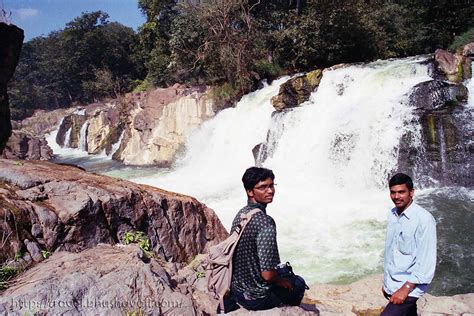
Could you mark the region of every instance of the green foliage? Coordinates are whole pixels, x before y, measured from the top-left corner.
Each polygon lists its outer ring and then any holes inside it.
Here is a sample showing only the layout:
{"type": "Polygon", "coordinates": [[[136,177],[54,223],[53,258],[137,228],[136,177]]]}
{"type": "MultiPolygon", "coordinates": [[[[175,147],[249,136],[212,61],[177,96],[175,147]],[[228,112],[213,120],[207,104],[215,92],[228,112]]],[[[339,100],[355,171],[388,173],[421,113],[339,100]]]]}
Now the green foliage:
{"type": "Polygon", "coordinates": [[[12,118],[17,119],[30,115],[36,108],[52,109],[67,106],[75,102],[88,102],[107,97],[115,97],[129,91],[147,91],[156,86],[169,86],[177,82],[187,84],[216,86],[212,94],[219,103],[228,103],[256,88],[261,79],[274,77],[286,73],[307,71],[340,63],[359,62],[428,53],[440,48],[458,49],[464,44],[474,40],[474,3],[470,1],[348,0],[342,5],[338,1],[234,0],[179,1],[175,0],[138,0],[138,7],[147,19],[136,35],[132,29],[116,23],[109,22],[107,14],[101,11],[84,13],[67,24],[65,29],[31,40],[24,45],[14,79],[9,86],[9,90],[12,118]]]}
{"type": "Polygon", "coordinates": [[[472,28],[467,31],[455,37],[453,43],[449,46],[449,50],[454,52],[457,51],[462,50],[462,49],[465,45],[469,43],[474,42],[474,28],[472,28]]]}
{"type": "Polygon", "coordinates": [[[0,290],[3,290],[7,288],[10,280],[17,275],[20,271],[17,269],[8,265],[2,265],[0,268],[0,290]]]}
{"type": "Polygon", "coordinates": [[[135,80],[135,81],[131,83],[131,85],[133,88],[132,92],[136,93],[139,92],[148,91],[152,90],[153,86],[153,84],[146,78],[143,80],[135,80]]]}
{"type": "Polygon", "coordinates": [[[261,78],[274,78],[279,76],[283,73],[283,69],[282,68],[279,64],[271,62],[265,59],[260,59],[256,61],[255,60],[254,67],[255,71],[258,73],[261,78]]]}
{"type": "Polygon", "coordinates": [[[150,242],[148,238],[143,232],[137,231],[134,232],[130,231],[131,232],[126,232],[123,237],[123,243],[127,245],[132,243],[136,243],[144,252],[146,256],[151,257],[155,256],[151,250],[150,242]]]}
{"type": "Polygon", "coordinates": [[[196,271],[195,273],[197,278],[199,279],[200,278],[204,278],[205,276],[205,272],[201,271],[196,271]]]}
{"type": "Polygon", "coordinates": [[[14,78],[9,86],[10,101],[13,119],[19,119],[30,114],[37,108],[50,109],[68,106],[74,102],[90,102],[103,97],[112,96],[129,91],[129,85],[131,81],[144,76],[140,58],[136,55],[137,37],[133,30],[118,23],[109,23],[107,14],[101,11],[89,13],[84,13],[67,24],[64,30],[50,33],[47,37],[37,37],[24,44],[14,78]]]}
{"type": "Polygon", "coordinates": [[[222,84],[215,86],[212,87],[211,94],[212,98],[216,104],[228,105],[230,103],[236,99],[239,95],[239,91],[229,83],[226,82],[222,84]]]}
{"type": "Polygon", "coordinates": [[[50,252],[46,250],[42,250],[41,253],[43,258],[46,259],[50,257],[51,255],[51,253],[50,252]]]}

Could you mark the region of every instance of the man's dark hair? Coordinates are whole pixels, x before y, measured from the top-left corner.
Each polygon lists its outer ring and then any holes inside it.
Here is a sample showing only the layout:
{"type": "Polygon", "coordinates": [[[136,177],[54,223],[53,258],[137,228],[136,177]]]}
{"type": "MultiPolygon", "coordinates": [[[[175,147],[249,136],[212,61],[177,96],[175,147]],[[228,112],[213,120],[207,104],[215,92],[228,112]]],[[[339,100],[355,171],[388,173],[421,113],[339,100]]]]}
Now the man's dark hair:
{"type": "Polygon", "coordinates": [[[253,189],[256,184],[261,181],[263,181],[269,178],[273,180],[274,180],[275,177],[272,171],[272,170],[264,168],[256,167],[249,167],[245,172],[242,178],[242,181],[244,185],[244,187],[247,191],[253,189]]]}
{"type": "Polygon", "coordinates": [[[396,185],[406,184],[407,187],[410,191],[413,190],[413,182],[410,176],[407,175],[403,173],[396,173],[389,181],[389,188],[396,185]]]}

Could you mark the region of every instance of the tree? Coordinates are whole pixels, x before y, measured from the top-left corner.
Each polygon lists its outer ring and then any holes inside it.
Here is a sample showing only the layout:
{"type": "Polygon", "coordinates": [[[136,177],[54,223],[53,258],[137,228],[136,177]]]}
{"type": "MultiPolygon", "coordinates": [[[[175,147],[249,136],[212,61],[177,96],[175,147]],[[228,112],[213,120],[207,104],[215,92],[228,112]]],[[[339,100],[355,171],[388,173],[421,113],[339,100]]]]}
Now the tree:
{"type": "Polygon", "coordinates": [[[68,106],[73,102],[89,102],[105,96],[113,96],[117,93],[129,90],[129,85],[133,80],[144,77],[143,69],[133,52],[137,42],[136,35],[133,30],[118,23],[109,23],[107,14],[100,11],[89,13],[84,13],[67,24],[64,30],[50,33],[47,37],[39,37],[25,43],[14,78],[10,85],[12,116],[17,119],[30,114],[35,108],[42,108],[49,109],[68,106]],[[106,89],[104,85],[108,80],[108,75],[114,83],[114,88],[106,89]]]}

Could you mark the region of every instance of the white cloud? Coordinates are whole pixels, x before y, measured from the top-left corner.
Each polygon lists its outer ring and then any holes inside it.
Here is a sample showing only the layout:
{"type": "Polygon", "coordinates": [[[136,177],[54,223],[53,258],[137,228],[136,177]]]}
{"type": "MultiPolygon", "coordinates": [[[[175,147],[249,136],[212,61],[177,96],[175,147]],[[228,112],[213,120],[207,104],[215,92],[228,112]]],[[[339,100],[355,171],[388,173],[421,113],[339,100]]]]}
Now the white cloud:
{"type": "Polygon", "coordinates": [[[33,17],[37,16],[39,14],[39,10],[31,8],[21,8],[19,9],[14,9],[13,12],[17,14],[20,19],[23,20],[33,17]]]}

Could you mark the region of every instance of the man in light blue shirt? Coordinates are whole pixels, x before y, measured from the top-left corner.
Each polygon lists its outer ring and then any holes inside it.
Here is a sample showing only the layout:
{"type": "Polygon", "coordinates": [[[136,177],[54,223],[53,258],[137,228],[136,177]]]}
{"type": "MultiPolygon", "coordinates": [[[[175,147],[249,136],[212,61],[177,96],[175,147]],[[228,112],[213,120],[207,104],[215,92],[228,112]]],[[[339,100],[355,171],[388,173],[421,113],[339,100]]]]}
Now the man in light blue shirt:
{"type": "Polygon", "coordinates": [[[412,179],[406,174],[398,173],[389,180],[390,196],[396,206],[390,211],[387,223],[387,230],[384,261],[384,277],[383,294],[390,301],[383,311],[381,316],[404,315],[417,316],[416,302],[427,290],[429,284],[433,278],[436,264],[436,224],[434,218],[429,212],[413,202],[414,189],[412,179]]]}

